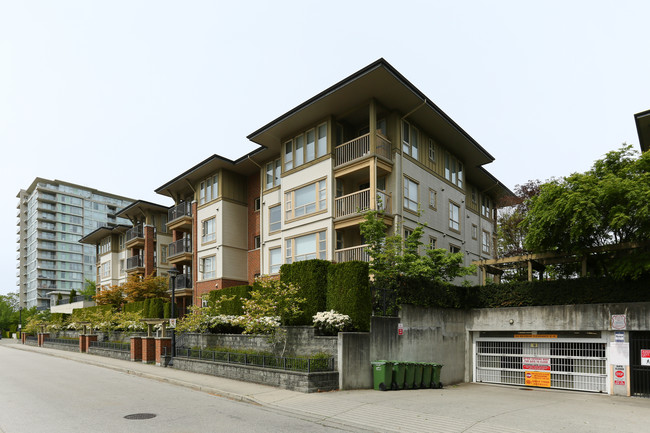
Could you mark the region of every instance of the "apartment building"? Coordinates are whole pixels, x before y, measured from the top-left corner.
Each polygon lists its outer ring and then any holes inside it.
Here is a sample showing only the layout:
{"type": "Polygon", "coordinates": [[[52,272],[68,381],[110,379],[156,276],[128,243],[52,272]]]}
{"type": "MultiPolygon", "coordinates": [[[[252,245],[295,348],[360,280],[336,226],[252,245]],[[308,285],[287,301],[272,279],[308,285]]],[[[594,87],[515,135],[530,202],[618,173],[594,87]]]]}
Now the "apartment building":
{"type": "Polygon", "coordinates": [[[50,304],[50,291],[68,292],[73,289],[78,292],[84,289],[85,279],[95,280],[95,248],[79,244],[79,238],[107,224],[129,223],[125,219],[117,215],[117,211],[131,203],[132,199],[63,181],[36,178],[28,188],[18,193],[17,216],[17,284],[19,288],[20,305],[25,308],[37,307],[46,309],[50,304]]]}
{"type": "MultiPolygon", "coordinates": [[[[247,136],[261,148],[235,160],[213,155],[160,187],[155,192],[172,198],[176,204],[169,211],[168,224],[173,240],[168,249],[180,255],[169,260],[183,274],[190,272],[194,279],[193,302],[199,304],[202,296],[210,290],[251,282],[259,274],[278,274],[281,264],[316,258],[335,261],[368,260],[359,227],[366,209],[382,209],[390,231],[407,235],[420,223],[426,223],[424,242],[436,247],[465,253],[466,265],[475,260],[495,257],[496,199],[512,192],[482,167],[495,160],[487,151],[385,60],[380,59],[301,104],[247,136]]],[[[482,276],[477,274],[469,278],[479,284],[482,276]]]]}

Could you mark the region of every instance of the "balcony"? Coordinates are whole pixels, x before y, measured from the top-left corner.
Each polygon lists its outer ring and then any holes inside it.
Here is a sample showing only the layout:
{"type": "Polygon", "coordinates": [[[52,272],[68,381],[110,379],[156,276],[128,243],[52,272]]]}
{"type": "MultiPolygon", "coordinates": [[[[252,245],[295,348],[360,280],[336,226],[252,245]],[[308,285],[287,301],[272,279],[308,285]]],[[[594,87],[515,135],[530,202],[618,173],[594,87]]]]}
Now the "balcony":
{"type": "Polygon", "coordinates": [[[353,261],[362,261],[369,262],[370,258],[366,250],[367,245],[361,245],[337,250],[335,250],[335,261],[339,263],[353,261]]]}
{"type": "Polygon", "coordinates": [[[179,264],[187,262],[191,262],[193,257],[192,250],[192,242],[191,237],[188,236],[169,244],[168,249],[168,255],[167,259],[168,263],[173,264],[179,264]]]}
{"type": "Polygon", "coordinates": [[[133,227],[126,232],[126,236],[125,245],[127,248],[138,247],[144,247],[144,232],[142,224],[137,226],[133,227]]]}
{"type": "Polygon", "coordinates": [[[144,273],[144,261],[142,256],[137,255],[127,258],[126,267],[126,273],[144,273]]]}
{"type": "Polygon", "coordinates": [[[168,221],[167,226],[168,230],[180,230],[190,232],[192,229],[193,220],[192,215],[192,207],[190,202],[183,202],[173,207],[168,210],[168,221]]]}
{"type": "Polygon", "coordinates": [[[371,156],[378,156],[383,158],[392,163],[391,143],[387,138],[380,134],[376,134],[376,144],[375,153],[371,155],[370,148],[370,132],[340,145],[335,148],[335,168],[337,168],[365,158],[371,156]]]}
{"type": "MultiPolygon", "coordinates": [[[[370,208],[370,188],[335,198],[335,218],[340,218],[359,215],[370,208]]],[[[387,214],[391,214],[391,195],[383,191],[378,190],[375,208],[377,210],[382,210],[387,214]]]]}

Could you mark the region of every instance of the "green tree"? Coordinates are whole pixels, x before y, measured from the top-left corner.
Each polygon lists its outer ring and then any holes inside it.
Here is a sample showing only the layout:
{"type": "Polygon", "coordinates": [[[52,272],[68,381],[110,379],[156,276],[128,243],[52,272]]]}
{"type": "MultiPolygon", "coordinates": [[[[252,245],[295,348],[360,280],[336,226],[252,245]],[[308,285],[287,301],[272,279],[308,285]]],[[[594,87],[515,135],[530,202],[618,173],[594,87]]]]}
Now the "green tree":
{"type": "MultiPolygon", "coordinates": [[[[596,161],[591,169],[584,173],[575,173],[565,178],[554,180],[541,185],[540,194],[529,199],[529,212],[522,222],[526,235],[523,247],[534,252],[552,251],[579,254],[590,248],[629,242],[644,242],[650,239],[650,151],[640,155],[625,143],[620,149],[606,153],[604,158],[596,161]]],[[[639,249],[633,253],[624,252],[597,258],[595,272],[604,275],[619,277],[636,277],[650,270],[650,252],[647,247],[639,249]]]]}
{"type": "Polygon", "coordinates": [[[96,282],[89,279],[85,279],[85,283],[84,288],[79,294],[84,296],[88,299],[93,299],[97,293],[96,288],[96,282]]]}
{"type": "Polygon", "coordinates": [[[77,295],[77,293],[75,289],[72,289],[69,294],[69,302],[72,303],[73,303],[75,298],[77,295]]]}
{"type": "Polygon", "coordinates": [[[142,279],[136,276],[131,276],[123,286],[123,287],[127,302],[133,302],[142,301],[146,299],[159,298],[169,298],[168,292],[169,284],[168,277],[162,276],[155,276],[151,274],[142,279]]]}
{"type": "Polygon", "coordinates": [[[0,295],[0,331],[7,331],[16,329],[17,327],[19,317],[18,310],[19,301],[17,293],[9,293],[6,295],[0,295]]]}

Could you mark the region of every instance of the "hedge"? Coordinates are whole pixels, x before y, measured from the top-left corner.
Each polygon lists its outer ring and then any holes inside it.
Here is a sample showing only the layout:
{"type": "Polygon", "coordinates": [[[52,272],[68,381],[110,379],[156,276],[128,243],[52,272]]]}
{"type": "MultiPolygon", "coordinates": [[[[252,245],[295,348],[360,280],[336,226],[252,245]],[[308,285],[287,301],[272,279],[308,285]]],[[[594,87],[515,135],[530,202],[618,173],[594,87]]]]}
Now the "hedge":
{"type": "Polygon", "coordinates": [[[282,265],[280,271],[280,278],[282,282],[292,283],[300,288],[298,296],[306,299],[303,309],[302,315],[288,323],[288,325],[313,325],[313,316],[318,312],[326,310],[327,300],[327,283],[328,269],[331,264],[329,261],[315,259],[286,264],[282,265]]]}
{"type": "Polygon", "coordinates": [[[79,315],[87,312],[102,311],[112,311],[115,307],[112,305],[97,305],[97,306],[82,308],[84,309],[74,309],[70,317],[69,322],[75,322],[80,320],[79,315]]]}
{"type": "MultiPolygon", "coordinates": [[[[152,299],[146,299],[142,301],[133,302],[123,305],[123,312],[140,312],[143,318],[170,318],[171,303],[161,298],[154,298],[152,299]]],[[[178,309],[175,312],[178,317],[178,309]]]]}
{"type": "Polygon", "coordinates": [[[237,286],[233,286],[217,290],[210,291],[207,295],[208,306],[214,306],[216,302],[224,296],[228,297],[233,296],[233,299],[228,301],[222,301],[219,306],[218,313],[226,315],[233,315],[237,316],[243,314],[242,299],[249,299],[252,286],[248,285],[241,285],[237,286]]]}
{"type": "Polygon", "coordinates": [[[369,331],[370,327],[370,319],[372,312],[372,299],[369,281],[368,266],[368,262],[354,261],[335,264],[331,264],[328,270],[326,304],[326,309],[335,311],[350,316],[354,329],[358,331],[369,331]]]}

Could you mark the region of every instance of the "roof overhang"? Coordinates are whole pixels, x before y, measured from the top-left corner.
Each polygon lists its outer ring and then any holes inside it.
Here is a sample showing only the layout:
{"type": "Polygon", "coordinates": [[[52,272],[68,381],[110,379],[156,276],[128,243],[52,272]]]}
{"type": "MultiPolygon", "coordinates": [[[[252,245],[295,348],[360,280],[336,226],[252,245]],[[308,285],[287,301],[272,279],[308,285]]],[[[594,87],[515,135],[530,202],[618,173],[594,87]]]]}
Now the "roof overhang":
{"type": "Polygon", "coordinates": [[[131,226],[120,224],[121,225],[109,226],[104,226],[97,229],[93,231],[79,240],[80,243],[91,245],[96,245],[103,239],[111,235],[116,234],[121,234],[126,232],[131,226]]]}
{"type": "Polygon", "coordinates": [[[646,110],[648,111],[641,112],[634,115],[635,119],[636,127],[639,139],[639,142],[642,152],[648,151],[650,148],[650,110],[646,110]]]}
{"type": "Polygon", "coordinates": [[[141,200],[138,200],[130,205],[120,210],[116,215],[119,217],[126,218],[130,220],[139,220],[142,216],[153,213],[166,213],[170,206],[166,206],[145,201],[141,200]]]}
{"type": "Polygon", "coordinates": [[[468,134],[425,95],[413,85],[384,59],[380,59],[308,100],[252,133],[247,138],[278,153],[283,139],[297,132],[305,125],[313,124],[330,115],[341,116],[350,110],[374,99],[381,105],[390,110],[395,110],[415,123],[427,134],[445,145],[468,165],[478,166],[492,162],[494,158],[468,134]]]}

